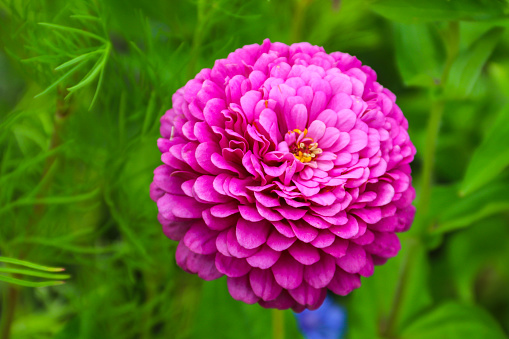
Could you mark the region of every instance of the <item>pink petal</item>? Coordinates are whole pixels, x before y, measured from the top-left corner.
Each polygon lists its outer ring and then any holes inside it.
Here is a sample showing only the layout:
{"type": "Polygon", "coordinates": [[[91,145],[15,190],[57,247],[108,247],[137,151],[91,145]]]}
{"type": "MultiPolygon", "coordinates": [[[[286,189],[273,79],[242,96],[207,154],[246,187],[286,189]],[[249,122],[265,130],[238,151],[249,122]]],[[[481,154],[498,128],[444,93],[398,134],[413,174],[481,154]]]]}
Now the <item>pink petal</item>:
{"type": "Polygon", "coordinates": [[[246,275],[251,270],[251,266],[247,263],[245,259],[241,259],[233,257],[224,256],[224,255],[220,253],[216,253],[215,260],[215,264],[218,271],[224,274],[229,277],[240,277],[246,275]]]}
{"type": "Polygon", "coordinates": [[[296,242],[287,250],[292,256],[295,259],[299,262],[304,265],[311,265],[315,263],[320,259],[320,255],[318,251],[315,247],[300,242],[296,242]]]}
{"type": "Polygon", "coordinates": [[[282,290],[281,286],[277,284],[272,272],[270,270],[252,269],[249,276],[250,284],[255,294],[256,295],[266,301],[274,300],[279,296],[282,290]]]}
{"type": "Polygon", "coordinates": [[[205,119],[209,126],[216,126],[223,127],[225,122],[224,115],[220,112],[226,108],[224,100],[218,98],[214,98],[209,100],[206,105],[203,112],[205,119]]]}
{"type": "Polygon", "coordinates": [[[309,115],[309,120],[312,121],[316,120],[317,117],[326,107],[327,98],[324,92],[319,91],[314,94],[313,100],[311,104],[309,115]]]}
{"type": "Polygon", "coordinates": [[[273,208],[276,210],[285,218],[289,220],[298,220],[302,218],[306,213],[307,212],[305,209],[301,209],[295,208],[288,206],[282,206],[284,207],[279,207],[273,208]]]}
{"type": "Polygon", "coordinates": [[[331,226],[329,229],[332,233],[344,239],[349,239],[353,237],[358,234],[359,230],[359,225],[358,221],[354,216],[350,215],[348,215],[348,221],[347,223],[343,225],[339,225],[331,226]]]}
{"type": "Polygon", "coordinates": [[[229,202],[231,203],[219,204],[212,207],[211,207],[210,211],[212,215],[216,217],[221,218],[227,217],[233,214],[238,213],[238,203],[236,202],[229,202]]]}
{"type": "Polygon", "coordinates": [[[310,226],[300,221],[291,222],[293,221],[288,221],[296,237],[300,240],[306,243],[308,243],[312,241],[316,238],[318,234],[318,230],[315,228],[310,226]]]}
{"type": "Polygon", "coordinates": [[[279,258],[281,253],[272,249],[268,246],[263,246],[260,250],[251,256],[247,258],[247,262],[252,266],[262,269],[267,269],[271,267],[279,258]]]}
{"type": "Polygon", "coordinates": [[[337,113],[338,117],[338,118],[336,125],[336,129],[337,128],[342,132],[348,132],[354,127],[356,120],[357,116],[356,115],[352,110],[348,109],[342,109],[337,113]]]}
{"type": "Polygon", "coordinates": [[[195,154],[196,160],[200,167],[204,169],[208,172],[215,175],[219,174],[223,171],[217,167],[212,163],[211,158],[214,153],[219,153],[220,150],[218,146],[209,142],[203,142],[205,143],[200,143],[196,149],[195,154]]]}
{"type": "Polygon", "coordinates": [[[239,205],[238,208],[242,218],[248,221],[254,222],[258,222],[265,219],[259,214],[259,213],[257,209],[252,205],[239,205]]]}
{"type": "Polygon", "coordinates": [[[394,257],[398,253],[401,248],[400,242],[396,234],[392,233],[385,233],[373,232],[375,235],[375,240],[370,244],[364,247],[366,251],[373,254],[383,258],[387,258],[394,257]]]}
{"type": "Polygon", "coordinates": [[[202,216],[205,223],[210,229],[218,231],[221,231],[233,226],[236,225],[238,217],[232,216],[224,218],[218,218],[212,215],[209,209],[202,211],[202,216]]]}
{"type": "MultiPolygon", "coordinates": [[[[287,249],[288,248],[298,239],[294,236],[290,238],[283,235],[278,231],[274,230],[275,231],[272,231],[267,240],[267,245],[274,250],[280,252],[287,249]]],[[[293,234],[293,232],[290,228],[291,233],[293,234]]]]}
{"type": "Polygon", "coordinates": [[[326,127],[325,123],[319,120],[314,120],[310,125],[308,129],[308,133],[307,135],[308,137],[313,139],[314,140],[318,140],[323,137],[326,127]]]}
{"type": "Polygon", "coordinates": [[[214,189],[213,184],[215,177],[213,176],[204,175],[197,178],[192,188],[194,195],[200,200],[206,203],[223,203],[231,200],[231,197],[226,196],[219,193],[214,189]]]}
{"type": "Polygon", "coordinates": [[[307,222],[310,225],[316,228],[321,229],[326,229],[332,226],[331,225],[331,224],[319,217],[317,217],[308,213],[309,214],[304,215],[303,220],[307,222]]]}
{"type": "Polygon", "coordinates": [[[184,195],[180,187],[182,183],[188,179],[173,175],[174,169],[167,165],[161,165],[154,170],[154,183],[160,188],[166,192],[178,195],[184,195]]]}
{"type": "Polygon", "coordinates": [[[369,224],[374,224],[381,220],[382,216],[380,207],[374,207],[372,208],[367,208],[351,210],[350,213],[357,215],[360,218],[364,221],[369,224]]]}
{"type": "Polygon", "coordinates": [[[349,144],[345,149],[347,152],[354,153],[359,151],[366,147],[368,143],[368,137],[366,132],[356,129],[353,130],[349,132],[350,136],[350,142],[349,144]]]}
{"type": "Polygon", "coordinates": [[[275,279],[278,284],[282,287],[286,289],[292,289],[297,287],[301,284],[303,277],[303,265],[299,263],[288,254],[282,254],[280,258],[271,268],[275,279]]]}
{"type": "Polygon", "coordinates": [[[373,185],[372,189],[376,192],[376,197],[373,201],[368,204],[370,206],[382,206],[387,204],[391,202],[395,194],[395,192],[394,188],[391,184],[384,182],[380,182],[378,183],[373,185]]]}
{"type": "Polygon", "coordinates": [[[259,297],[255,295],[250,285],[248,276],[246,275],[241,277],[235,278],[228,277],[227,281],[228,289],[229,293],[234,299],[242,301],[249,304],[253,304],[259,301],[259,297]]]}
{"type": "MultiPolygon", "coordinates": [[[[227,246],[227,251],[230,255],[235,257],[238,258],[245,258],[250,256],[256,253],[257,249],[248,249],[240,245],[235,234],[235,230],[234,228],[230,228],[227,232],[227,238],[226,236],[227,246]]],[[[217,246],[217,241],[216,244],[217,246]]]]}
{"type": "Polygon", "coordinates": [[[305,281],[300,286],[296,288],[288,291],[290,294],[299,304],[307,306],[310,309],[316,309],[322,304],[325,299],[327,293],[327,289],[317,289],[309,285],[305,281]]]}
{"type": "Polygon", "coordinates": [[[324,248],[329,246],[333,244],[335,240],[335,235],[330,232],[331,231],[325,230],[321,230],[323,231],[319,231],[318,235],[311,243],[314,247],[319,248],[324,248]]]}
{"type": "Polygon", "coordinates": [[[338,139],[340,135],[340,131],[334,127],[327,127],[325,132],[323,136],[319,141],[318,139],[318,147],[323,148],[321,149],[326,149],[332,146],[338,139]]]}
{"type": "Polygon", "coordinates": [[[295,129],[304,130],[306,127],[308,118],[308,114],[306,106],[302,104],[297,104],[292,107],[289,117],[288,115],[286,118],[288,129],[291,131],[295,129]]]}
{"type": "Polygon", "coordinates": [[[374,272],[374,265],[371,254],[370,256],[368,253],[366,256],[366,263],[363,268],[359,271],[359,274],[362,276],[367,277],[371,276],[374,272]]]}
{"type": "Polygon", "coordinates": [[[328,285],[329,289],[336,294],[344,296],[348,294],[353,290],[360,287],[361,283],[360,278],[358,274],[350,274],[345,272],[341,269],[337,268],[333,278],[328,285]]]}
{"type": "Polygon", "coordinates": [[[282,291],[277,298],[273,300],[267,301],[260,300],[259,303],[262,307],[267,308],[275,308],[281,310],[285,310],[291,307],[293,307],[297,304],[296,302],[289,294],[286,290],[282,290],[282,291]]]}
{"type": "Polygon", "coordinates": [[[264,193],[258,192],[254,192],[255,197],[257,201],[261,203],[263,206],[271,208],[272,207],[280,206],[279,199],[280,198],[276,195],[272,195],[264,193]]]}
{"type": "Polygon", "coordinates": [[[335,258],[339,258],[345,255],[348,245],[348,241],[343,239],[337,238],[336,238],[333,244],[328,247],[323,248],[323,251],[331,255],[335,258]]]}
{"type": "Polygon", "coordinates": [[[172,214],[177,217],[184,218],[200,218],[203,210],[207,209],[207,205],[198,202],[193,198],[185,196],[175,196],[170,194],[166,194],[158,200],[157,203],[159,211],[167,218],[167,215],[172,214]]]}
{"type": "MultiPolygon", "coordinates": [[[[337,113],[334,111],[329,109],[325,109],[327,110],[322,111],[316,118],[317,121],[321,121],[328,127],[335,127],[337,122],[337,113]]],[[[317,140],[319,139],[314,139],[317,140]]]]}
{"type": "Polygon", "coordinates": [[[262,95],[260,91],[256,90],[251,90],[242,96],[240,100],[241,104],[241,106],[247,118],[247,123],[251,123],[253,122],[255,117],[254,114],[254,109],[257,103],[261,98],[262,95]]]}
{"type": "Polygon", "coordinates": [[[270,224],[266,221],[260,222],[253,222],[240,218],[237,224],[236,231],[237,239],[240,245],[248,249],[253,249],[258,247],[266,242],[269,233],[270,227],[269,229],[270,224]]]}
{"type": "Polygon", "coordinates": [[[191,251],[187,248],[183,242],[180,242],[177,248],[175,256],[177,264],[186,271],[190,273],[198,274],[199,277],[205,280],[213,280],[218,278],[222,276],[223,274],[216,270],[214,259],[214,255],[203,255],[195,253],[191,251]]]}
{"type": "Polygon", "coordinates": [[[212,254],[217,251],[216,246],[216,240],[218,233],[209,229],[204,222],[200,220],[192,224],[190,228],[184,237],[183,241],[188,248],[192,251],[199,254],[212,254]]]}
{"type": "Polygon", "coordinates": [[[316,288],[323,288],[327,286],[333,278],[336,267],[335,261],[333,257],[327,254],[323,253],[321,255],[321,259],[314,264],[304,267],[304,278],[307,283],[312,286],[316,288]]]}
{"type": "Polygon", "coordinates": [[[366,253],[362,247],[354,243],[350,242],[346,251],[346,255],[342,257],[337,259],[336,262],[345,272],[350,273],[358,273],[365,266],[366,262],[366,253]]]}

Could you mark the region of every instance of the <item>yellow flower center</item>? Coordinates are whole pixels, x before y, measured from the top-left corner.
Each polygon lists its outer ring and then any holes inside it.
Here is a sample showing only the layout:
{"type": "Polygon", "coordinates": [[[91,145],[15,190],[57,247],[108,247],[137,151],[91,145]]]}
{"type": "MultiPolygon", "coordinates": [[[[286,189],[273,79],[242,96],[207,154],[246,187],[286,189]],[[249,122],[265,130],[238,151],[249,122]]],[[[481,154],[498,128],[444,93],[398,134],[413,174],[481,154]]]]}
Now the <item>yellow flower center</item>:
{"type": "Polygon", "coordinates": [[[315,160],[317,156],[323,152],[321,148],[318,148],[318,143],[314,142],[312,138],[306,136],[307,134],[307,128],[302,131],[298,129],[294,129],[293,131],[289,131],[288,134],[295,133],[297,141],[290,147],[290,151],[294,154],[295,158],[303,163],[307,163],[315,160]]]}

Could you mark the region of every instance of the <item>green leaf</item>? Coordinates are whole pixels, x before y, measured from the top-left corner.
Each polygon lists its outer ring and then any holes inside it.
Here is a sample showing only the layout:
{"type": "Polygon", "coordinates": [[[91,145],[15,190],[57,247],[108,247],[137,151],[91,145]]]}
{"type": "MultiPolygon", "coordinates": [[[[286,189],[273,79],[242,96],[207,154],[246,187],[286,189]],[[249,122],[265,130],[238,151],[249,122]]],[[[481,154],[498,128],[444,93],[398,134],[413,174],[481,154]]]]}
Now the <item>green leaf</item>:
{"type": "Polygon", "coordinates": [[[48,23],[42,23],[42,22],[38,24],[40,25],[56,29],[65,31],[69,33],[75,33],[90,37],[91,38],[101,41],[105,43],[107,42],[106,39],[95,34],[84,30],[65,26],[48,23]]]}
{"type": "Polygon", "coordinates": [[[509,145],[507,142],[507,137],[509,134],[509,105],[506,105],[499,113],[492,126],[487,133],[479,147],[475,151],[471,159],[461,186],[460,194],[466,195],[471,193],[490,182],[506,168],[509,164],[509,145]]]}
{"type": "Polygon", "coordinates": [[[61,285],[65,283],[64,281],[46,281],[36,282],[23,280],[3,275],[0,274],[0,281],[1,281],[22,286],[27,287],[41,287],[52,286],[61,285]]]}
{"type": "Polygon", "coordinates": [[[92,56],[98,53],[104,52],[104,50],[103,49],[99,49],[94,51],[80,55],[66,62],[55,68],[55,70],[59,70],[73,65],[77,63],[88,59],[92,56]]]}
{"type": "Polygon", "coordinates": [[[68,78],[87,63],[83,62],[78,64],[67,72],[54,82],[42,92],[36,95],[34,98],[37,98],[49,92],[55,88],[61,83],[68,78]]]}
{"type": "Polygon", "coordinates": [[[68,87],[68,91],[72,92],[85,86],[92,82],[99,74],[103,71],[107,61],[110,49],[110,45],[108,44],[102,56],[99,58],[94,66],[84,78],[76,85],[69,88],[68,87]]]}
{"type": "Polygon", "coordinates": [[[440,234],[467,227],[478,221],[495,214],[509,210],[509,196],[506,194],[509,189],[509,184],[502,182],[497,182],[484,187],[476,192],[464,197],[460,197],[457,186],[441,187],[437,187],[433,190],[432,197],[432,201],[436,199],[431,208],[432,215],[436,223],[430,231],[433,234],[440,234]]]}
{"type": "Polygon", "coordinates": [[[453,98],[457,98],[461,99],[467,97],[472,91],[476,82],[480,75],[483,67],[497,44],[503,32],[503,28],[497,27],[490,30],[473,43],[468,50],[460,54],[458,58],[452,65],[446,85],[445,90],[446,97],[453,98]]]}
{"type": "Polygon", "coordinates": [[[70,278],[70,275],[64,274],[53,274],[35,271],[23,269],[14,268],[6,267],[0,267],[0,273],[8,273],[25,275],[44,278],[51,279],[59,279],[61,280],[70,278]]]}
{"type": "Polygon", "coordinates": [[[375,0],[371,7],[377,13],[391,20],[408,23],[427,22],[431,21],[468,20],[488,20],[502,17],[508,6],[505,1],[491,0],[413,0],[375,0]]]}
{"type": "Polygon", "coordinates": [[[39,270],[50,272],[61,272],[65,270],[64,268],[61,268],[44,266],[30,262],[22,260],[12,258],[4,257],[0,257],[0,262],[1,262],[18,265],[39,270]]]}
{"type": "Polygon", "coordinates": [[[506,337],[495,320],[482,308],[456,303],[447,303],[436,308],[419,318],[407,327],[402,333],[401,338],[406,339],[462,339],[466,338],[473,339],[504,339],[506,337]]]}
{"type": "Polygon", "coordinates": [[[416,85],[414,86],[433,87],[440,79],[441,75],[439,45],[433,34],[431,26],[423,24],[407,24],[395,23],[393,24],[396,55],[396,59],[399,71],[404,82],[407,86],[416,85]]]}

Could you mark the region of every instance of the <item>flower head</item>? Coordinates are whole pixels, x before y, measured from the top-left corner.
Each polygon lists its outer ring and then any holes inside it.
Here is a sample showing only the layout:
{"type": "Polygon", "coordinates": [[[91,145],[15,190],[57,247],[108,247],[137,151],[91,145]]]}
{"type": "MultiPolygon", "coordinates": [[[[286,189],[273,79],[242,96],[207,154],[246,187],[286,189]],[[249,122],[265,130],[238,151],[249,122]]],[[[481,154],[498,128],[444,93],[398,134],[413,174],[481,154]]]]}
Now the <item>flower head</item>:
{"type": "Polygon", "coordinates": [[[173,106],[161,119],[161,137],[158,142],[163,164],[155,170],[150,196],[157,202],[160,221],[167,236],[179,242],[176,254],[177,265],[207,281],[227,275],[228,289],[233,298],[271,308],[316,309],[323,303],[327,290],[344,296],[360,286],[360,276],[371,276],[374,265],[383,263],[399,251],[400,244],[395,232],[407,231],[413,219],[414,209],[411,205],[415,192],[411,185],[410,165],[416,151],[407,134],[408,123],[395,101],[395,96],[377,82],[375,71],[348,54],[337,52],[328,54],[320,47],[301,42],[290,46],[265,40],[262,45],[248,45],[217,61],[212,69],[204,69],[173,95],[173,106]]]}

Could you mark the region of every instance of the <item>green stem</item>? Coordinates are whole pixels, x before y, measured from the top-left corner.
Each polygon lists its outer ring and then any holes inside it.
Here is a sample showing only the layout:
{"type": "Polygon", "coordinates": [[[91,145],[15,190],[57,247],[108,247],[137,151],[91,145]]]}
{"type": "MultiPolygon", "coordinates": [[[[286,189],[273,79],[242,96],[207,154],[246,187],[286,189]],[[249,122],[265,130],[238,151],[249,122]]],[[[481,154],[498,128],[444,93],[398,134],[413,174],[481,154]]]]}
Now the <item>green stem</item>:
{"type": "Polygon", "coordinates": [[[296,43],[301,41],[302,36],[301,35],[304,18],[306,10],[313,0],[297,0],[297,2],[292,22],[291,39],[290,39],[292,43],[296,43]]]}
{"type": "Polygon", "coordinates": [[[273,308],[272,312],[273,332],[273,339],[284,339],[285,337],[284,322],[284,312],[273,308]]]}
{"type": "Polygon", "coordinates": [[[19,292],[18,287],[11,284],[9,284],[4,297],[4,301],[2,305],[2,317],[0,325],[0,338],[5,339],[10,339],[11,327],[14,319],[15,313],[18,297],[19,292]]]}
{"type": "Polygon", "coordinates": [[[415,256],[419,242],[415,239],[409,239],[408,244],[409,246],[405,253],[401,266],[392,306],[385,326],[381,329],[381,333],[384,337],[391,338],[395,337],[397,326],[400,320],[401,312],[408,284],[410,269],[412,265],[412,260],[415,256]]]}
{"type": "MultiPolygon", "coordinates": [[[[422,217],[427,215],[431,198],[431,193],[434,169],[436,148],[437,144],[440,126],[444,109],[444,103],[442,100],[432,101],[430,114],[427,128],[424,154],[423,159],[423,171],[421,179],[421,194],[418,206],[418,210],[422,217]]],[[[422,232],[422,229],[417,230],[422,232]]]]}
{"type": "MultiPolygon", "coordinates": [[[[438,98],[430,90],[431,102],[431,107],[426,134],[425,147],[423,157],[423,170],[421,180],[421,186],[420,196],[417,208],[418,213],[418,217],[413,227],[415,233],[419,238],[409,242],[409,247],[406,251],[406,255],[401,266],[400,274],[393,301],[386,325],[381,330],[381,334],[386,337],[391,338],[396,337],[398,324],[401,316],[401,312],[408,283],[410,269],[413,265],[413,261],[417,257],[415,253],[418,247],[420,237],[424,234],[431,198],[436,150],[439,132],[445,105],[445,101],[441,96],[441,92],[438,98]]],[[[447,51],[447,58],[442,75],[439,89],[443,91],[443,87],[447,82],[451,67],[459,52],[459,22],[450,22],[448,30],[444,32],[443,36],[447,51]]]]}

